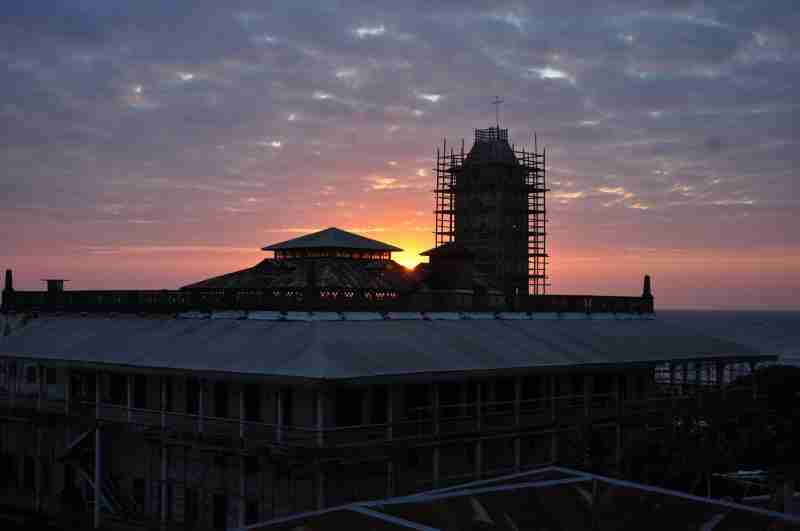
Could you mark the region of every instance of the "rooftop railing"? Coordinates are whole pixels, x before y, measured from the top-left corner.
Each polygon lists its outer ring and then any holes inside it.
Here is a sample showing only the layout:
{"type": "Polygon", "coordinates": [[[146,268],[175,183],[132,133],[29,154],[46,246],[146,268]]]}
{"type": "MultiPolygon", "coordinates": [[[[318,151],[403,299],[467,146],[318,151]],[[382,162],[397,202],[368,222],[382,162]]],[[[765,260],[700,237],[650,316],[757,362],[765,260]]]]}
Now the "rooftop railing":
{"type": "MultiPolygon", "coordinates": [[[[429,311],[431,302],[418,294],[384,290],[323,288],[284,288],[252,289],[233,288],[227,289],[157,290],[25,291],[3,291],[2,310],[6,312],[90,312],[157,313],[165,314],[192,311],[242,310],[251,311],[267,310],[280,311],[429,311]]],[[[645,314],[653,313],[653,299],[644,297],[577,295],[525,295],[517,297],[505,310],[539,313],[600,313],[645,314]]],[[[459,310],[469,309],[460,304],[459,310]]],[[[448,308],[436,308],[443,311],[448,308]]]]}

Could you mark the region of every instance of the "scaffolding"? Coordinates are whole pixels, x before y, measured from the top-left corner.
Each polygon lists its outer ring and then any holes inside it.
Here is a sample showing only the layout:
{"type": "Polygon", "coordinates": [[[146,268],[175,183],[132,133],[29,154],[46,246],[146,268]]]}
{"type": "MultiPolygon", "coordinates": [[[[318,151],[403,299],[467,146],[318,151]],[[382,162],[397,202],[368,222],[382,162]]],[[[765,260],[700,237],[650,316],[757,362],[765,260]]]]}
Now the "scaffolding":
{"type": "MultiPolygon", "coordinates": [[[[520,195],[524,195],[525,207],[527,250],[526,263],[519,268],[526,269],[527,293],[531,295],[544,295],[548,284],[547,269],[548,255],[546,249],[546,200],[546,150],[538,151],[538,142],[534,141],[533,149],[516,149],[508,144],[508,130],[497,127],[475,130],[475,144],[498,144],[501,148],[505,145],[513,156],[506,159],[472,160],[471,153],[465,154],[463,139],[459,151],[450,147],[449,153],[446,138],[435,154],[435,245],[439,246],[456,240],[456,220],[470,215],[457,206],[457,196],[464,188],[458,181],[458,175],[464,175],[465,163],[481,166],[507,166],[507,171],[502,174],[521,176],[522,180],[497,178],[501,197],[520,199],[520,195]]],[[[500,285],[504,285],[506,280],[503,276],[506,269],[501,265],[510,259],[500,247],[494,258],[498,274],[496,279],[500,285]]],[[[495,232],[486,238],[500,242],[511,229],[505,221],[497,225],[495,232]]],[[[519,208],[502,206],[505,214],[517,215],[519,208]]],[[[522,260],[524,257],[511,257],[511,260],[522,260]]],[[[507,220],[508,216],[501,218],[507,220]]]]}

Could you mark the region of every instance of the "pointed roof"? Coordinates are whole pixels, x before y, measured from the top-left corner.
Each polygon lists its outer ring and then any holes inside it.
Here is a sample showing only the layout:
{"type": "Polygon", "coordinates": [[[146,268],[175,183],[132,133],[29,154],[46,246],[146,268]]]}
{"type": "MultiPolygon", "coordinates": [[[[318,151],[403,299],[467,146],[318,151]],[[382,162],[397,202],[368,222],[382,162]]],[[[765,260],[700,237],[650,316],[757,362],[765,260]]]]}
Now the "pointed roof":
{"type": "Polygon", "coordinates": [[[454,241],[453,242],[449,242],[420,253],[421,256],[452,258],[469,258],[474,257],[474,252],[473,252],[462,244],[454,241]]]}
{"type": "Polygon", "coordinates": [[[392,245],[368,238],[334,227],[330,227],[321,231],[301,236],[297,238],[263,247],[262,250],[281,250],[315,248],[335,248],[398,252],[402,249],[392,245]]]}

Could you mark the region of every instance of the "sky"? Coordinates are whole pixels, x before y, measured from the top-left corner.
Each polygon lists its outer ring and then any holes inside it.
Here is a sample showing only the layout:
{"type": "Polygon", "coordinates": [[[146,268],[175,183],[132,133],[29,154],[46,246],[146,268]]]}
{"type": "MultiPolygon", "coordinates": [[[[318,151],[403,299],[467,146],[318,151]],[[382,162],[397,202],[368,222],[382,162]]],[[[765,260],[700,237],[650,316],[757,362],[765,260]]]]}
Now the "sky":
{"type": "Polygon", "coordinates": [[[172,288],[254,264],[265,256],[262,246],[333,225],[405,248],[396,258],[407,266],[425,259],[416,255],[433,246],[433,165],[435,149],[442,141],[470,147],[474,129],[494,125],[494,97],[501,96],[500,121],[517,147],[530,145],[533,132],[547,149],[549,273],[552,293],[639,294],[644,273],[652,275],[656,307],[800,309],[800,191],[796,176],[800,152],[800,8],[795,0],[751,1],[477,1],[257,2],[190,0],[120,2],[109,0],[0,2],[0,267],[13,269],[17,289],[41,289],[43,278],[69,278],[68,289],[172,288]]]}

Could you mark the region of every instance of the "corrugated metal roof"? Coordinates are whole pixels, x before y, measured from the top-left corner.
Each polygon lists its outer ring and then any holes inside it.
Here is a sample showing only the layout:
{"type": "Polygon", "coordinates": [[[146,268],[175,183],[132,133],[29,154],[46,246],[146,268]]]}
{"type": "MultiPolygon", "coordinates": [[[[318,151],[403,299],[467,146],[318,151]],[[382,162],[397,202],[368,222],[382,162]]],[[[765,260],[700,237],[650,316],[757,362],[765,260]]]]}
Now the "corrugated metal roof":
{"type": "Polygon", "coordinates": [[[281,250],[311,248],[331,248],[358,249],[380,251],[402,251],[402,249],[392,245],[368,238],[334,227],[331,227],[324,230],[301,236],[297,238],[263,247],[263,250],[281,250]]]}
{"type": "Polygon", "coordinates": [[[186,319],[119,316],[43,316],[31,320],[21,327],[13,327],[8,336],[0,337],[0,356],[65,360],[150,367],[325,379],[340,379],[458,371],[482,371],[532,367],[568,367],[583,364],[657,363],[664,360],[730,356],[757,357],[762,354],[752,348],[666,324],[656,319],[608,320],[471,320],[381,320],[359,321],[349,318],[339,321],[316,320],[299,312],[284,321],[240,319],[186,319]]]}

